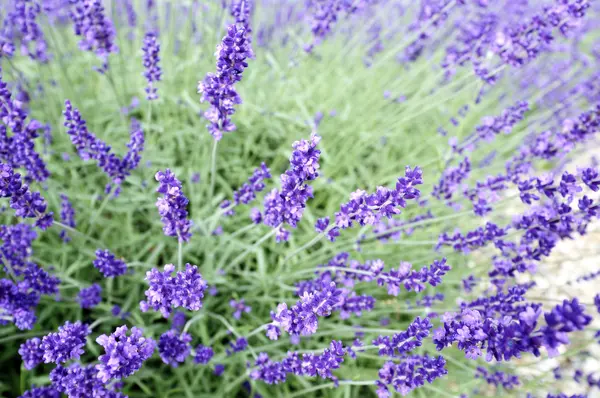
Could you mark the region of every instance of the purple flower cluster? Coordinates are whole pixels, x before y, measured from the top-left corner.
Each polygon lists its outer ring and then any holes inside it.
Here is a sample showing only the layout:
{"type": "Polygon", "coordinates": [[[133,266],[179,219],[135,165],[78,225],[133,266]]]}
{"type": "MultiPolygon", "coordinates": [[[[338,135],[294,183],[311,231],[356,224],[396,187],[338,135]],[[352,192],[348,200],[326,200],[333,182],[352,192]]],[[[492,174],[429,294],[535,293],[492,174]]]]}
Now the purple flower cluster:
{"type": "Polygon", "coordinates": [[[160,336],[158,344],[158,350],[162,361],[166,364],[176,368],[179,364],[184,362],[187,356],[189,356],[191,350],[190,343],[192,339],[191,335],[187,333],[181,333],[180,335],[178,331],[170,330],[160,336]]]}
{"type": "Polygon", "coordinates": [[[254,56],[250,45],[249,34],[245,27],[234,24],[228,27],[227,32],[216,52],[217,60],[217,74],[208,73],[204,79],[198,83],[198,91],[201,95],[201,102],[209,102],[210,108],[203,114],[210,123],[207,127],[214,139],[220,141],[224,132],[231,132],[237,128],[231,120],[231,116],[235,111],[234,106],[243,102],[233,85],[242,79],[242,73],[248,65],[246,59],[254,56]]]}
{"type": "Polygon", "coordinates": [[[466,157],[455,167],[449,167],[443,172],[439,182],[434,187],[431,195],[440,200],[449,200],[453,198],[454,193],[460,189],[463,182],[466,178],[468,178],[471,171],[471,164],[468,157],[466,157]]]}
{"type": "Polygon", "coordinates": [[[380,336],[373,340],[372,345],[379,347],[379,356],[398,357],[402,357],[403,354],[413,351],[416,347],[420,347],[422,344],[424,339],[429,336],[432,325],[428,318],[421,319],[420,317],[416,317],[406,330],[395,334],[392,336],[380,336]]]}
{"type": "Polygon", "coordinates": [[[482,349],[486,349],[486,360],[508,361],[513,357],[519,357],[522,352],[530,352],[536,356],[540,356],[540,348],[544,347],[552,357],[558,353],[557,346],[569,343],[567,334],[574,331],[581,330],[591,322],[591,317],[585,313],[583,308],[576,299],[565,301],[544,314],[546,325],[537,328],[538,319],[542,312],[540,306],[517,306],[512,313],[505,311],[501,312],[502,317],[497,319],[488,314],[483,314],[478,310],[466,308],[459,314],[445,316],[443,327],[434,330],[434,342],[439,350],[456,342],[459,349],[465,352],[466,358],[475,359],[482,355],[482,349]]]}
{"type": "Polygon", "coordinates": [[[119,51],[118,47],[115,42],[116,33],[112,22],[104,13],[104,8],[100,0],[70,0],[71,3],[70,14],[73,24],[75,35],[81,37],[79,44],[80,49],[84,51],[94,51],[101,60],[103,64],[99,71],[103,74],[108,68],[108,55],[119,51]]]}
{"type": "Polygon", "coordinates": [[[338,380],[331,371],[339,369],[344,360],[346,350],[340,341],[332,341],[329,346],[321,354],[307,353],[303,354],[302,359],[297,352],[288,352],[287,356],[282,360],[277,362],[270,359],[266,353],[260,353],[255,363],[255,367],[250,374],[251,379],[256,380],[261,380],[269,384],[277,384],[285,382],[288,374],[293,374],[298,376],[313,377],[318,377],[327,379],[338,380]]]}
{"type": "Polygon", "coordinates": [[[123,275],[127,272],[127,266],[125,262],[121,259],[116,258],[116,256],[108,250],[103,250],[99,249],[95,251],[96,258],[93,262],[93,266],[100,271],[105,278],[118,276],[123,275]]]}
{"type": "Polygon", "coordinates": [[[96,339],[96,342],[104,348],[105,353],[98,358],[101,363],[95,366],[98,372],[97,376],[103,383],[107,383],[111,380],[119,380],[130,376],[139,370],[144,362],[152,356],[156,347],[155,341],[149,338],[145,338],[141,329],[134,327],[131,330],[129,335],[127,335],[128,329],[126,325],[117,328],[113,334],[107,335],[103,334],[96,339]]]}
{"type": "Polygon", "coordinates": [[[33,387],[22,394],[19,398],[60,398],[61,396],[60,392],[56,390],[53,386],[49,386],[37,387],[33,386],[33,387]]]}
{"type": "MultiPolygon", "coordinates": [[[[20,48],[22,53],[33,59],[44,63],[49,60],[49,56],[47,52],[47,43],[43,32],[36,20],[43,9],[38,2],[34,0],[15,0],[13,9],[7,13],[5,21],[5,29],[10,30],[13,42],[10,44],[14,46],[16,39],[20,41],[20,48]]],[[[3,53],[0,47],[0,55],[3,53]]]]}
{"type": "Polygon", "coordinates": [[[262,216],[264,224],[277,229],[277,241],[286,241],[288,237],[288,232],[282,225],[287,224],[295,228],[302,216],[308,199],[313,197],[312,188],[306,183],[318,177],[320,151],[316,148],[321,138],[314,132],[308,140],[295,141],[293,145],[294,150],[289,160],[290,166],[286,172],[280,176],[281,190],[274,189],[264,197],[264,212],[262,216]]]}
{"type": "MultiPolygon", "coordinates": [[[[114,193],[116,197],[120,192],[119,187],[132,170],[138,165],[140,153],[143,149],[144,141],[144,135],[139,123],[134,118],[131,125],[130,140],[128,153],[122,159],[111,151],[111,147],[101,140],[88,130],[85,119],[83,120],[78,109],[73,107],[70,101],[65,100],[64,123],[72,142],[76,148],[80,157],[84,160],[95,160],[100,168],[111,178],[112,182],[117,188],[114,193]]],[[[112,188],[110,184],[107,184],[106,193],[110,193],[112,188]]]]}
{"type": "Polygon", "coordinates": [[[483,367],[479,366],[476,372],[475,377],[484,379],[488,384],[493,385],[497,387],[500,386],[506,390],[513,390],[516,386],[520,385],[519,378],[515,375],[508,374],[501,371],[497,371],[491,372],[487,369],[483,367]]]}
{"type": "Polygon", "coordinates": [[[214,356],[214,352],[212,348],[208,346],[198,345],[195,350],[194,362],[197,364],[208,364],[208,363],[212,358],[214,356]]]}
{"type": "Polygon", "coordinates": [[[31,329],[36,320],[34,311],[39,302],[39,294],[31,291],[20,284],[16,284],[12,281],[7,279],[0,279],[0,314],[3,318],[0,318],[0,325],[5,325],[11,320],[19,330],[31,329]]]}
{"type": "Polygon", "coordinates": [[[159,65],[160,57],[159,58],[160,44],[158,43],[157,34],[153,32],[149,32],[145,35],[142,48],[143,54],[143,65],[145,69],[144,74],[148,82],[148,84],[145,90],[147,95],[147,100],[154,100],[158,98],[157,89],[154,85],[157,82],[161,80],[161,69],[159,65]]]}
{"type": "Polygon", "coordinates": [[[160,311],[164,318],[168,318],[173,308],[177,308],[181,307],[193,311],[199,310],[202,306],[202,301],[207,284],[198,271],[198,266],[187,264],[185,270],[177,272],[175,276],[170,276],[176,268],[171,263],[164,266],[164,273],[154,269],[147,272],[146,279],[151,287],[145,292],[148,301],[140,301],[140,308],[144,313],[151,308],[156,311],[160,311]]]}
{"type": "Polygon", "coordinates": [[[234,207],[238,206],[241,204],[248,204],[255,200],[256,194],[264,190],[265,187],[264,180],[272,178],[269,169],[263,161],[260,167],[255,169],[252,175],[248,180],[249,181],[245,183],[233,193],[233,203],[228,200],[223,201],[220,206],[222,209],[226,209],[225,214],[226,216],[230,216],[234,214],[234,207]]]}
{"type": "Polygon", "coordinates": [[[239,320],[241,318],[242,314],[243,313],[247,313],[251,312],[252,308],[249,306],[245,304],[245,300],[240,298],[239,302],[233,299],[229,302],[230,307],[234,310],[233,315],[234,318],[239,320]]]}
{"type": "Polygon", "coordinates": [[[91,332],[89,326],[80,322],[71,323],[67,321],[64,325],[58,328],[58,332],[48,334],[41,339],[35,338],[28,340],[20,346],[19,352],[27,368],[31,369],[42,362],[60,364],[68,361],[72,359],[79,359],[84,352],[82,348],[86,343],[86,338],[91,332]]]}
{"type": "Polygon", "coordinates": [[[374,225],[380,222],[384,218],[391,218],[395,215],[400,214],[402,208],[406,208],[406,200],[417,200],[420,196],[420,192],[415,186],[423,183],[422,176],[422,170],[418,167],[412,168],[407,166],[405,170],[405,176],[398,178],[394,191],[384,187],[378,187],[376,193],[369,195],[365,191],[359,190],[350,195],[350,201],[340,206],[340,211],[335,214],[336,221],[335,224],[337,228],[344,229],[351,228],[355,222],[362,226],[369,225],[374,225]]]}
{"type": "Polygon", "coordinates": [[[226,349],[226,353],[229,357],[235,353],[236,353],[244,351],[248,348],[248,343],[247,339],[243,337],[240,337],[235,340],[230,342],[228,347],[230,348],[226,349]]]}
{"type": "MultiPolygon", "coordinates": [[[[76,225],[75,220],[75,211],[69,199],[66,194],[61,194],[61,207],[60,218],[62,223],[74,229],[76,225]]],[[[66,230],[61,230],[60,235],[61,239],[65,242],[69,242],[71,239],[68,234],[66,230]]]]}
{"type": "Polygon", "coordinates": [[[25,104],[17,98],[13,98],[11,93],[6,84],[2,79],[2,70],[0,66],[0,161],[7,164],[15,169],[22,167],[27,171],[26,182],[34,180],[39,181],[45,181],[50,175],[45,163],[35,149],[35,140],[39,135],[38,131],[43,128],[42,124],[38,121],[34,119],[26,121],[28,115],[24,107],[25,104]]]}
{"type": "Polygon", "coordinates": [[[117,391],[118,383],[114,383],[110,385],[105,385],[98,377],[98,373],[95,365],[91,365],[83,366],[78,363],[74,363],[67,367],[59,366],[54,369],[50,374],[50,379],[55,389],[71,398],[88,398],[92,397],[115,398],[128,398],[125,395],[117,391]]]}
{"type": "Polygon", "coordinates": [[[37,218],[35,225],[45,230],[53,224],[53,213],[46,213],[47,205],[45,200],[39,192],[32,192],[27,184],[23,183],[20,173],[15,173],[12,167],[4,163],[0,162],[0,198],[10,198],[10,206],[15,212],[15,216],[23,218],[37,218]]]}
{"type": "Polygon", "coordinates": [[[164,195],[157,200],[156,204],[163,223],[163,231],[166,236],[177,236],[180,242],[187,242],[192,237],[191,229],[192,223],[188,218],[187,206],[189,202],[183,192],[181,183],[169,169],[163,171],[156,172],[155,179],[159,182],[159,186],[156,191],[164,195]]]}
{"type": "Polygon", "coordinates": [[[301,298],[295,305],[288,309],[287,304],[283,302],[277,306],[276,312],[271,312],[272,323],[270,328],[266,331],[269,338],[280,334],[272,328],[282,328],[291,335],[310,335],[316,333],[318,326],[318,318],[329,316],[340,301],[341,290],[336,288],[336,284],[332,282],[319,290],[315,290],[311,292],[305,291],[301,298]]]}
{"type": "Polygon", "coordinates": [[[431,383],[436,379],[448,374],[445,368],[446,362],[442,356],[435,357],[431,357],[426,354],[409,356],[397,364],[391,361],[386,362],[379,371],[379,379],[377,382],[377,396],[380,398],[387,398],[391,397],[388,386],[393,386],[394,390],[404,396],[415,389],[424,385],[426,383],[431,383]]]}
{"type": "Polygon", "coordinates": [[[90,286],[91,287],[86,288],[82,288],[78,294],[77,299],[82,309],[89,309],[93,308],[99,304],[102,299],[101,297],[102,289],[100,285],[95,283],[90,286]]]}

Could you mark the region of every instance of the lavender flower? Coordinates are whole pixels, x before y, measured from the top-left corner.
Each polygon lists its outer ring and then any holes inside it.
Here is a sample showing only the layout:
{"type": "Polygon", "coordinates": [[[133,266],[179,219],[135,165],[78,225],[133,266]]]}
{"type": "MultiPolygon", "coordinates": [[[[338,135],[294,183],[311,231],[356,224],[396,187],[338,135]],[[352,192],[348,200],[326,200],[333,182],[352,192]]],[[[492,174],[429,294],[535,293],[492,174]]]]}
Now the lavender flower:
{"type": "Polygon", "coordinates": [[[82,288],[79,293],[77,299],[81,307],[81,308],[88,309],[94,308],[96,306],[101,302],[102,298],[101,297],[102,289],[99,284],[94,284],[87,288],[82,288]]]}
{"type": "Polygon", "coordinates": [[[30,390],[25,391],[19,398],[60,398],[61,396],[60,392],[56,390],[53,386],[49,386],[37,387],[33,386],[30,390]]]}
{"type": "Polygon", "coordinates": [[[176,273],[175,277],[171,276],[175,268],[173,264],[166,264],[162,273],[155,268],[147,272],[146,279],[149,283],[150,287],[145,293],[147,300],[140,302],[140,307],[143,313],[151,308],[162,313],[163,317],[168,318],[171,312],[172,308],[182,307],[192,311],[198,311],[202,306],[202,301],[207,284],[202,278],[196,265],[186,264],[185,271],[180,271],[176,273]]]}
{"type": "Polygon", "coordinates": [[[160,57],[159,58],[160,46],[158,42],[156,33],[152,32],[148,32],[145,36],[142,48],[143,54],[143,65],[145,69],[144,74],[148,82],[148,84],[145,90],[146,91],[148,100],[154,100],[158,98],[156,86],[154,87],[155,82],[161,81],[161,69],[159,65],[160,57]]]}
{"type": "Polygon", "coordinates": [[[28,185],[23,183],[20,174],[14,172],[12,168],[8,165],[0,162],[0,198],[10,198],[10,207],[15,210],[15,216],[23,218],[37,218],[36,225],[42,229],[46,229],[52,224],[53,218],[52,213],[46,213],[47,205],[45,200],[39,192],[31,192],[28,185]]]}
{"type": "Polygon", "coordinates": [[[246,59],[253,56],[246,28],[234,24],[228,27],[227,34],[217,48],[217,74],[208,73],[202,82],[198,82],[198,91],[201,95],[201,102],[209,102],[210,108],[203,114],[209,122],[207,128],[215,140],[220,141],[224,132],[230,132],[236,129],[230,117],[235,111],[234,106],[243,102],[234,87],[235,83],[241,80],[243,71],[248,65],[246,59]]]}
{"type": "Polygon", "coordinates": [[[430,320],[426,318],[422,320],[420,317],[416,317],[414,321],[408,326],[407,330],[393,335],[394,336],[380,336],[373,340],[373,345],[379,346],[379,356],[402,357],[402,355],[409,352],[422,345],[422,341],[429,336],[430,330],[432,327],[430,320]]]}
{"type": "Polygon", "coordinates": [[[488,384],[496,386],[496,387],[501,386],[506,390],[512,390],[521,383],[516,375],[513,375],[499,371],[491,372],[484,368],[479,366],[475,375],[476,378],[481,378],[485,379],[488,384]]]}
{"type": "Polygon", "coordinates": [[[18,329],[22,330],[31,329],[36,320],[34,310],[39,301],[39,294],[31,291],[25,286],[21,284],[16,284],[12,281],[7,279],[0,279],[0,314],[2,317],[0,320],[0,326],[12,321],[18,329]]]}
{"type": "Polygon", "coordinates": [[[338,380],[332,373],[332,371],[339,368],[343,362],[346,351],[343,347],[341,341],[332,341],[329,346],[321,354],[305,353],[301,359],[298,353],[294,352],[288,352],[287,356],[281,361],[277,362],[270,360],[266,353],[260,353],[255,363],[256,368],[251,371],[250,376],[253,380],[261,380],[269,384],[277,384],[285,382],[288,374],[294,374],[300,376],[314,377],[316,376],[327,379],[338,380]]]}
{"type": "Polygon", "coordinates": [[[26,369],[30,370],[38,365],[43,362],[44,351],[41,347],[41,339],[36,337],[25,341],[19,348],[18,352],[22,359],[26,369]]]}
{"type": "MultiPolygon", "coordinates": [[[[75,211],[67,196],[61,193],[61,212],[60,214],[61,222],[66,225],[73,228],[76,226],[75,219],[75,211]]],[[[65,242],[69,242],[71,239],[68,234],[66,230],[61,230],[60,235],[61,239],[65,242]]]]}
{"type": "Polygon", "coordinates": [[[58,366],[50,373],[50,379],[55,389],[65,394],[69,397],[78,398],[98,397],[115,398],[127,398],[125,395],[115,390],[120,384],[105,385],[98,377],[98,372],[95,365],[82,366],[76,362],[68,367],[58,366]]]}
{"type": "Polygon", "coordinates": [[[350,201],[340,206],[340,211],[335,214],[336,218],[336,226],[341,229],[351,228],[354,222],[362,225],[373,225],[380,222],[383,217],[390,218],[395,215],[400,214],[400,208],[406,207],[406,201],[420,198],[420,192],[415,186],[423,183],[422,178],[422,170],[418,167],[413,169],[407,165],[404,177],[399,178],[393,191],[383,187],[378,187],[376,193],[369,195],[364,191],[358,190],[350,195],[350,201]]]}
{"type": "Polygon", "coordinates": [[[60,364],[72,359],[79,359],[84,352],[82,348],[86,345],[86,338],[91,332],[89,326],[78,321],[74,323],[67,321],[64,325],[58,328],[58,332],[49,334],[43,337],[41,342],[40,347],[44,352],[43,359],[45,363],[52,363],[60,364]]]}
{"type": "Polygon", "coordinates": [[[321,138],[313,132],[309,141],[303,140],[293,143],[294,150],[290,159],[290,168],[280,177],[281,185],[281,191],[275,189],[265,196],[263,220],[264,224],[278,229],[278,236],[280,241],[287,241],[287,230],[283,229],[283,224],[287,224],[295,228],[302,217],[307,200],[313,196],[312,189],[307,183],[318,177],[320,151],[316,147],[321,138]]]}
{"type": "Polygon", "coordinates": [[[93,262],[94,267],[98,269],[102,274],[105,278],[118,276],[123,275],[127,272],[127,265],[123,260],[118,258],[108,250],[103,250],[99,249],[95,251],[96,258],[93,262]]]}
{"type": "Polygon", "coordinates": [[[163,223],[163,231],[166,236],[177,236],[179,240],[187,242],[191,237],[191,230],[192,222],[187,219],[188,213],[186,208],[189,201],[183,193],[181,183],[168,168],[164,172],[160,171],[156,173],[155,178],[159,183],[158,192],[165,196],[159,198],[156,204],[163,223]]]}
{"type": "Polygon", "coordinates": [[[252,308],[251,307],[246,305],[244,299],[240,299],[239,302],[233,299],[229,302],[230,307],[234,309],[233,317],[239,320],[244,312],[247,313],[251,312],[252,308]]]}
{"type": "Polygon", "coordinates": [[[183,363],[188,355],[189,356],[191,348],[189,344],[192,339],[191,335],[187,333],[179,333],[173,330],[170,330],[160,336],[158,344],[158,348],[161,359],[164,363],[173,367],[178,367],[179,363],[183,363]]]}
{"type": "Polygon", "coordinates": [[[48,61],[49,57],[47,53],[47,44],[42,30],[36,20],[41,12],[41,6],[37,1],[29,0],[16,0],[14,3],[14,9],[7,14],[6,22],[12,30],[15,39],[19,39],[21,43],[20,48],[23,54],[28,56],[33,59],[44,63],[48,61]]]}
{"type": "Polygon", "coordinates": [[[390,361],[385,363],[379,371],[378,389],[377,391],[378,397],[389,397],[389,391],[387,386],[392,385],[397,392],[404,396],[413,390],[424,385],[426,382],[431,383],[436,379],[448,374],[445,368],[446,363],[443,357],[431,357],[426,354],[424,356],[416,355],[408,357],[398,364],[390,361]]]}
{"type": "Polygon", "coordinates": [[[108,55],[119,51],[118,47],[115,43],[115,39],[116,33],[111,20],[105,16],[103,7],[100,0],[71,0],[71,8],[70,15],[73,22],[74,31],[75,35],[81,37],[79,44],[80,49],[84,51],[93,51],[101,60],[103,64],[98,70],[102,73],[106,72],[108,68],[108,55]]]}
{"type": "MultiPolygon", "coordinates": [[[[80,157],[84,160],[95,160],[104,173],[111,178],[112,184],[117,187],[114,193],[116,197],[120,191],[119,187],[125,179],[138,164],[140,159],[139,154],[143,149],[144,141],[144,136],[139,123],[134,118],[131,125],[130,142],[128,145],[129,150],[123,159],[119,158],[116,154],[112,153],[111,147],[101,140],[88,130],[85,120],[82,119],[78,109],[73,107],[70,101],[66,99],[64,115],[65,120],[64,124],[71,139],[77,150],[80,157]]],[[[107,185],[106,191],[107,195],[112,189],[111,185],[107,185]]]]}
{"type": "Polygon", "coordinates": [[[230,348],[226,349],[226,352],[228,356],[229,356],[235,353],[244,351],[248,347],[248,343],[247,339],[243,337],[240,337],[236,339],[236,340],[229,343],[230,347],[230,348]]]}
{"type": "Polygon", "coordinates": [[[207,346],[199,345],[198,345],[195,350],[194,362],[197,364],[206,364],[211,360],[214,355],[214,352],[212,348],[207,346]]]}
{"type": "Polygon", "coordinates": [[[95,366],[98,372],[97,376],[103,383],[107,383],[112,379],[118,380],[129,377],[140,369],[143,363],[153,355],[156,345],[155,341],[149,338],[145,338],[141,329],[133,327],[129,335],[127,335],[128,327],[124,325],[117,328],[114,333],[108,336],[104,334],[97,338],[96,342],[104,348],[105,353],[98,358],[101,363],[95,366]]]}
{"type": "Polygon", "coordinates": [[[233,194],[233,204],[228,200],[223,201],[220,207],[228,210],[223,214],[230,216],[234,214],[234,207],[238,206],[241,204],[248,204],[255,200],[256,194],[264,190],[265,187],[264,180],[272,178],[269,169],[263,161],[260,167],[255,169],[252,176],[238,189],[233,194]]]}

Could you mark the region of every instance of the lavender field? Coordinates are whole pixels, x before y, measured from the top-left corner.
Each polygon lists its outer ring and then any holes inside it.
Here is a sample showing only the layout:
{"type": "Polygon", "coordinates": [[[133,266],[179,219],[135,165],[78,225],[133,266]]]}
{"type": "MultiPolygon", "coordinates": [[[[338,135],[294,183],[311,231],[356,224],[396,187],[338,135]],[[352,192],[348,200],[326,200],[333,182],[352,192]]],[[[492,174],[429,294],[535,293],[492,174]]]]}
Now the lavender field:
{"type": "Polygon", "coordinates": [[[364,397],[466,397],[600,398],[600,3],[587,0],[0,0],[0,396],[29,398],[364,397]]]}

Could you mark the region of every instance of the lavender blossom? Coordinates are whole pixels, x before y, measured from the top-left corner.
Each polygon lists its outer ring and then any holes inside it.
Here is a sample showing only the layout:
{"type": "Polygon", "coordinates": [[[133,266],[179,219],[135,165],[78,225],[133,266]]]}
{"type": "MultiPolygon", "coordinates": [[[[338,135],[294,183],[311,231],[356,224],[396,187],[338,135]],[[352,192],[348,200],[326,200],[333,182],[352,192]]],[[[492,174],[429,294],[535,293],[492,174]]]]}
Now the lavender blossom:
{"type": "Polygon", "coordinates": [[[148,82],[148,84],[145,90],[146,91],[148,100],[154,100],[158,98],[156,86],[154,86],[155,82],[161,81],[161,69],[159,65],[160,57],[159,58],[160,46],[155,32],[148,32],[145,36],[142,48],[143,54],[143,65],[145,69],[144,74],[148,82]]]}
{"type": "Polygon", "coordinates": [[[67,321],[64,325],[58,328],[58,332],[49,334],[43,337],[41,341],[40,348],[44,351],[43,356],[44,363],[52,363],[60,364],[72,359],[79,359],[84,352],[82,348],[86,345],[86,338],[91,332],[89,326],[78,321],[73,323],[67,321]]]}
{"type": "Polygon", "coordinates": [[[114,383],[111,385],[105,385],[98,377],[98,372],[95,365],[91,365],[83,366],[78,363],[74,363],[67,367],[59,366],[54,369],[50,374],[50,379],[55,389],[65,394],[69,397],[78,398],[98,397],[115,398],[127,398],[125,395],[117,391],[118,383],[114,383]]]}
{"type": "Polygon", "coordinates": [[[197,364],[208,364],[208,363],[212,358],[214,356],[214,352],[212,348],[207,346],[199,345],[198,345],[195,350],[194,362],[197,364]]]}
{"type": "Polygon", "coordinates": [[[47,44],[44,34],[37,21],[42,9],[39,2],[32,0],[16,0],[14,3],[14,9],[8,13],[6,21],[10,28],[14,39],[19,39],[21,52],[33,59],[44,63],[49,60],[49,56],[47,52],[47,44]]]}
{"type": "Polygon", "coordinates": [[[95,251],[96,258],[93,262],[94,267],[98,269],[102,274],[105,278],[118,276],[123,275],[127,272],[127,266],[125,262],[121,259],[116,258],[116,256],[108,250],[103,250],[99,249],[95,251]]]}
{"type": "Polygon", "coordinates": [[[252,308],[249,306],[245,304],[245,300],[244,299],[240,299],[239,301],[232,299],[229,304],[232,309],[234,309],[233,317],[238,320],[242,317],[242,313],[247,313],[251,312],[252,308]]]}
{"type": "Polygon", "coordinates": [[[166,236],[177,236],[180,242],[188,242],[192,235],[191,230],[192,222],[187,219],[188,213],[186,208],[189,201],[183,193],[181,183],[168,168],[164,172],[160,171],[156,173],[155,178],[159,183],[158,192],[165,196],[159,198],[156,204],[163,223],[163,231],[166,236]]]}
{"type": "Polygon", "coordinates": [[[407,165],[404,177],[399,178],[393,191],[383,187],[378,187],[376,193],[369,195],[364,191],[358,190],[350,195],[350,201],[340,206],[340,211],[335,214],[336,218],[336,226],[341,229],[346,229],[352,227],[355,222],[361,225],[373,225],[380,222],[382,218],[390,218],[395,215],[400,214],[400,208],[406,207],[406,200],[417,200],[420,196],[420,192],[415,186],[423,183],[422,178],[422,170],[418,167],[413,169],[407,165]]]}
{"type": "Polygon", "coordinates": [[[391,384],[397,392],[404,396],[413,390],[424,385],[426,382],[431,383],[436,379],[442,377],[448,373],[445,367],[446,362],[442,356],[432,357],[426,355],[416,355],[408,357],[398,364],[390,361],[386,362],[379,371],[378,389],[377,391],[378,397],[390,397],[388,387],[391,384]]]}
{"type": "Polygon", "coordinates": [[[260,167],[255,169],[251,177],[238,189],[233,194],[233,204],[228,200],[223,201],[220,206],[222,209],[226,209],[225,215],[230,216],[234,214],[234,208],[242,204],[248,204],[255,200],[256,194],[264,190],[265,187],[264,180],[272,178],[269,169],[263,161],[260,167]]]}
{"type": "Polygon", "coordinates": [[[101,297],[102,289],[99,284],[94,284],[87,288],[82,288],[78,294],[77,299],[82,309],[90,309],[95,307],[101,302],[102,298],[101,297]]]}
{"type": "Polygon", "coordinates": [[[173,308],[177,308],[181,307],[193,311],[199,310],[202,306],[202,301],[207,284],[202,278],[196,265],[186,264],[185,271],[178,271],[175,276],[170,276],[176,268],[171,264],[166,264],[162,273],[155,268],[147,272],[146,279],[149,283],[150,287],[145,293],[147,300],[140,302],[140,308],[144,313],[151,308],[156,311],[160,311],[164,318],[168,318],[173,308]]]}
{"type": "MultiPolygon", "coordinates": [[[[66,195],[61,194],[61,210],[60,217],[63,224],[68,226],[72,228],[76,228],[75,217],[75,211],[71,203],[66,195]]],[[[60,235],[61,239],[65,242],[69,242],[71,239],[68,234],[66,230],[61,230],[60,235]]]]}
{"type": "Polygon", "coordinates": [[[426,318],[422,320],[420,317],[416,317],[412,323],[408,326],[407,330],[393,335],[394,336],[380,336],[373,340],[372,344],[378,347],[380,356],[397,357],[402,357],[403,354],[413,351],[417,347],[421,346],[424,339],[429,336],[430,330],[432,327],[430,320],[426,318]]]}
{"type": "Polygon", "coordinates": [[[198,82],[198,91],[201,95],[201,102],[209,102],[210,108],[203,114],[209,122],[207,129],[216,141],[221,140],[224,132],[231,132],[237,128],[230,118],[235,111],[234,106],[243,102],[233,85],[241,80],[243,71],[248,65],[245,59],[253,57],[252,51],[246,28],[234,24],[228,27],[227,34],[217,48],[217,74],[208,73],[202,82],[198,82]]]}
{"type": "Polygon", "coordinates": [[[2,317],[0,320],[0,326],[10,322],[14,323],[17,328],[21,330],[28,330],[32,328],[36,320],[34,311],[39,301],[39,294],[30,290],[21,284],[16,284],[12,281],[7,279],[0,279],[0,314],[2,317]]]}
{"type": "Polygon", "coordinates": [[[140,369],[143,363],[153,355],[156,345],[155,341],[149,338],[144,337],[141,328],[133,327],[129,335],[127,335],[128,329],[126,325],[117,328],[114,333],[108,336],[104,334],[97,338],[96,342],[104,348],[105,353],[98,358],[101,363],[95,366],[98,372],[97,377],[104,383],[108,383],[111,379],[120,380],[126,378],[132,375],[140,369]]]}
{"type": "Polygon", "coordinates": [[[4,163],[15,169],[22,167],[28,172],[24,181],[29,182],[33,180],[40,181],[44,181],[48,178],[50,174],[44,162],[41,157],[35,150],[35,144],[34,140],[39,136],[39,132],[43,127],[41,123],[34,119],[27,121],[28,114],[24,107],[24,103],[13,97],[7,85],[2,78],[2,69],[0,66],[0,141],[2,149],[0,152],[0,162],[4,163]]]}
{"type": "MultiPolygon", "coordinates": [[[[95,160],[98,165],[111,180],[116,187],[114,194],[116,197],[120,191],[119,187],[125,179],[138,164],[140,159],[139,154],[143,149],[144,141],[144,136],[139,123],[134,118],[132,121],[131,137],[128,146],[129,150],[123,159],[120,158],[112,152],[111,147],[101,140],[88,130],[85,120],[82,119],[78,109],[73,107],[70,101],[66,99],[64,115],[65,120],[64,124],[70,137],[72,142],[76,148],[80,157],[84,160],[95,160]]],[[[112,189],[111,185],[107,185],[106,190],[107,195],[112,189]]]]}
{"type": "Polygon", "coordinates": [[[112,22],[104,13],[104,8],[100,0],[71,0],[71,7],[70,14],[73,24],[75,35],[81,37],[79,44],[80,49],[84,51],[91,51],[95,52],[102,62],[102,66],[98,69],[102,74],[108,70],[108,55],[119,51],[118,47],[115,42],[116,33],[112,22]]]}
{"type": "Polygon", "coordinates": [[[184,362],[187,356],[189,356],[191,348],[189,344],[192,339],[191,335],[187,333],[180,333],[170,330],[160,336],[158,344],[158,350],[162,361],[166,364],[176,368],[179,364],[184,362]]]}
{"type": "Polygon", "coordinates": [[[45,200],[39,192],[31,192],[28,185],[23,183],[20,174],[15,172],[9,165],[0,162],[0,198],[10,198],[10,207],[15,210],[15,216],[23,218],[37,218],[36,225],[42,229],[46,229],[52,224],[53,218],[53,213],[46,213],[47,205],[45,200]]]}
{"type": "Polygon", "coordinates": [[[34,387],[35,386],[30,389],[24,392],[19,398],[60,398],[61,396],[60,392],[56,390],[53,386],[34,387]]]}
{"type": "Polygon", "coordinates": [[[287,224],[294,228],[302,217],[307,200],[313,196],[312,189],[307,183],[318,177],[320,151],[316,147],[321,138],[313,132],[309,141],[303,140],[293,143],[294,150],[290,159],[290,168],[280,176],[281,186],[281,191],[275,189],[265,196],[263,219],[264,224],[278,229],[278,237],[281,242],[287,240],[287,231],[282,224],[287,224]]]}

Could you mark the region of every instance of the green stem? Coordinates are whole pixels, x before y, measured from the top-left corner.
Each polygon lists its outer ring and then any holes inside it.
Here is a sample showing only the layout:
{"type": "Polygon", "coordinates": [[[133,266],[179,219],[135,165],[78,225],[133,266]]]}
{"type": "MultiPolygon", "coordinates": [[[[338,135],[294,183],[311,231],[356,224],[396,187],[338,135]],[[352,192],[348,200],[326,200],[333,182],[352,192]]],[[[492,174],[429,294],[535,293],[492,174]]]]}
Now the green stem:
{"type": "Polygon", "coordinates": [[[216,160],[217,154],[218,140],[214,140],[211,156],[210,186],[209,189],[209,200],[212,200],[213,195],[214,191],[216,176],[216,160]]]}

